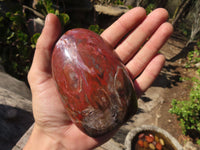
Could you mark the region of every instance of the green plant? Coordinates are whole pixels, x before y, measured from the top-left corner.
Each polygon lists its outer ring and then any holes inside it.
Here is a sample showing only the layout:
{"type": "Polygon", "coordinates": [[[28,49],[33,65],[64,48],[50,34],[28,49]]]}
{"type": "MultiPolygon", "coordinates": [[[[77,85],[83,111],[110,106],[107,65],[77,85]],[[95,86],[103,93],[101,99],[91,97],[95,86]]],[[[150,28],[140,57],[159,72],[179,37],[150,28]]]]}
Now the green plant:
{"type": "Polygon", "coordinates": [[[58,16],[58,18],[59,18],[62,25],[63,26],[64,26],[68,23],[70,19],[68,14],[64,13],[61,13],[59,10],[59,9],[54,8],[53,3],[51,0],[41,0],[37,3],[36,8],[39,12],[41,12],[45,17],[48,13],[52,13],[58,16]]]}
{"type": "Polygon", "coordinates": [[[21,78],[25,77],[30,65],[31,59],[33,52],[32,48],[30,47],[31,43],[30,44],[30,39],[27,33],[26,22],[26,15],[21,11],[23,10],[19,10],[15,12],[7,12],[3,14],[0,20],[0,29],[1,33],[0,42],[1,50],[0,52],[1,62],[5,67],[6,71],[17,77],[21,78]]]}
{"type": "Polygon", "coordinates": [[[197,142],[198,145],[200,145],[200,139],[198,139],[197,142]]]}
{"type": "Polygon", "coordinates": [[[181,101],[174,99],[173,99],[171,104],[172,106],[172,107],[169,111],[170,113],[175,114],[178,116],[178,120],[180,120],[180,124],[182,128],[182,130],[184,134],[188,134],[190,130],[197,132],[199,136],[200,132],[200,80],[196,78],[191,78],[193,79],[189,79],[194,83],[193,89],[192,87],[190,94],[190,99],[188,100],[181,101]]]}
{"type": "Polygon", "coordinates": [[[40,35],[40,33],[35,33],[31,38],[31,44],[32,42],[31,46],[33,49],[36,48],[36,44],[38,39],[40,35]]]}
{"type": "Polygon", "coordinates": [[[175,25],[178,26],[176,28],[178,32],[179,32],[184,36],[188,38],[190,37],[191,31],[191,25],[183,21],[179,22],[175,25]]]}
{"type": "Polygon", "coordinates": [[[101,29],[98,24],[94,25],[90,25],[89,27],[89,31],[90,30],[100,35],[104,30],[105,29],[101,29]]]}
{"type": "Polygon", "coordinates": [[[200,49],[200,41],[198,41],[197,44],[198,49],[200,49]]]}
{"type": "MultiPolygon", "coordinates": [[[[13,8],[7,10],[7,12],[5,12],[1,11],[0,22],[0,48],[1,46],[0,55],[0,62],[8,73],[17,78],[26,81],[26,76],[31,64],[33,55],[37,40],[40,35],[40,33],[35,33],[32,37],[29,35],[28,28],[28,22],[30,19],[29,13],[22,8],[22,2],[21,0],[18,4],[16,1],[16,8],[11,7],[13,8]]],[[[48,13],[52,13],[56,14],[59,18],[63,27],[66,25],[69,20],[69,16],[65,13],[60,13],[58,9],[54,8],[53,3],[49,0],[43,0],[39,1],[37,10],[33,10],[39,12],[43,14],[44,16],[48,14],[48,13]]],[[[3,3],[6,5],[7,7],[7,3],[3,3]]]]}
{"type": "Polygon", "coordinates": [[[198,71],[197,72],[200,77],[200,68],[196,70],[198,71]]]}
{"type": "Polygon", "coordinates": [[[132,5],[128,5],[128,8],[131,9],[134,7],[132,5]]]}
{"type": "Polygon", "coordinates": [[[190,51],[187,56],[187,62],[185,67],[187,68],[194,67],[195,64],[200,62],[200,45],[198,42],[197,45],[194,50],[190,51]]]}
{"type": "Polygon", "coordinates": [[[116,5],[124,5],[124,1],[122,0],[113,0],[113,3],[116,5]]]}
{"type": "Polygon", "coordinates": [[[148,6],[146,8],[146,12],[148,15],[151,11],[152,13],[152,10],[156,8],[156,5],[153,3],[152,3],[148,4],[148,6]]]}
{"type": "Polygon", "coordinates": [[[95,0],[95,3],[99,3],[100,2],[102,4],[111,5],[109,4],[118,5],[124,5],[124,0],[102,0],[104,1],[95,0]]]}

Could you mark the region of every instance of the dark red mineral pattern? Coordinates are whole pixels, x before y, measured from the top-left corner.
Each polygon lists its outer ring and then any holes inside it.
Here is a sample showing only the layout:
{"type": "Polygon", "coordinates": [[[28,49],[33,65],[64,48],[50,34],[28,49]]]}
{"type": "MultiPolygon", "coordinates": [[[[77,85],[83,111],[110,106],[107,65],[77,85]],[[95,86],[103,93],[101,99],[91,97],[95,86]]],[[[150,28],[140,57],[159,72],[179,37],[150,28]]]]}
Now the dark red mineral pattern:
{"type": "Polygon", "coordinates": [[[53,51],[52,58],[52,72],[64,105],[72,121],[84,132],[90,136],[97,137],[108,133],[118,128],[132,116],[137,110],[137,102],[134,89],[133,84],[125,67],[113,50],[98,34],[86,29],[72,29],[67,32],[58,40],[53,51]]]}

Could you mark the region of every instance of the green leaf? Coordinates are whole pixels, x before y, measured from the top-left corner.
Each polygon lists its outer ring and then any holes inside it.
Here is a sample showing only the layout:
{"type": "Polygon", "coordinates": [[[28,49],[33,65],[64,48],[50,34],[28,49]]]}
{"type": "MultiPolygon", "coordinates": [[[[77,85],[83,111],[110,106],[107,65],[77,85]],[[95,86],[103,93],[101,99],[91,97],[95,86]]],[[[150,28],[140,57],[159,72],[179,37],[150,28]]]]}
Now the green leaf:
{"type": "Polygon", "coordinates": [[[104,30],[100,28],[98,24],[94,25],[90,25],[89,27],[89,31],[90,30],[100,35],[104,30]]]}
{"type": "Polygon", "coordinates": [[[11,14],[11,12],[6,12],[6,17],[10,18],[11,14]]]}
{"type": "Polygon", "coordinates": [[[5,19],[4,18],[2,15],[0,18],[0,22],[1,22],[5,19]]]}
{"type": "Polygon", "coordinates": [[[40,33],[35,33],[31,38],[31,44],[32,42],[31,46],[33,49],[36,48],[36,44],[38,39],[40,35],[40,33]]]}
{"type": "Polygon", "coordinates": [[[13,31],[9,37],[7,37],[7,40],[9,40],[14,37],[15,33],[13,31]]]}
{"type": "Polygon", "coordinates": [[[19,30],[18,29],[17,36],[17,37],[19,41],[23,41],[25,43],[28,39],[28,35],[25,33],[19,30]]]}
{"type": "Polygon", "coordinates": [[[70,19],[69,15],[65,13],[59,13],[61,14],[57,15],[60,21],[62,26],[65,26],[68,22],[70,19]]]}
{"type": "Polygon", "coordinates": [[[191,81],[194,83],[190,93],[190,100],[180,101],[173,99],[171,103],[172,107],[169,111],[170,113],[175,114],[178,116],[178,120],[180,120],[180,124],[182,128],[183,133],[186,134],[188,130],[195,130],[199,132],[200,132],[200,111],[200,80],[196,78],[189,78],[191,79],[186,79],[191,81]]]}
{"type": "Polygon", "coordinates": [[[35,33],[31,38],[31,43],[36,45],[37,41],[40,36],[40,33],[35,33]]]}
{"type": "Polygon", "coordinates": [[[200,145],[200,139],[198,139],[197,142],[198,145],[200,145]]]}

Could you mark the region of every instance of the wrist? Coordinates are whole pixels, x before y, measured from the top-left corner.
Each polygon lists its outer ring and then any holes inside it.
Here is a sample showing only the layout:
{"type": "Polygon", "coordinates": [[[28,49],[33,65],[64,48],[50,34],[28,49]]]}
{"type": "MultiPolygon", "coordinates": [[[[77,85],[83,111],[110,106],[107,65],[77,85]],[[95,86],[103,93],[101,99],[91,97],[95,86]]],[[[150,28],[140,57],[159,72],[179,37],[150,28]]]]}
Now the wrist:
{"type": "Polygon", "coordinates": [[[64,148],[60,142],[58,140],[54,139],[46,134],[45,132],[38,127],[36,126],[34,126],[33,130],[30,137],[23,150],[64,150],[64,148]]]}

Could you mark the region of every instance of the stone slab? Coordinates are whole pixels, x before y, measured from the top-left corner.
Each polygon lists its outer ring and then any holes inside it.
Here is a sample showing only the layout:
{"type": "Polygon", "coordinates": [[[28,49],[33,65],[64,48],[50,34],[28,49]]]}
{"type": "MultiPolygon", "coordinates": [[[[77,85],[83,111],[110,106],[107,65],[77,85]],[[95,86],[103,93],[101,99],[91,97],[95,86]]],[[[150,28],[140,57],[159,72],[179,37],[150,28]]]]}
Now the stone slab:
{"type": "Polygon", "coordinates": [[[31,101],[30,101],[19,95],[6,89],[0,87],[0,149],[4,150],[8,150],[11,149],[32,124],[34,120],[33,119],[31,101]]]}
{"type": "Polygon", "coordinates": [[[20,95],[29,100],[31,100],[31,93],[29,89],[25,83],[19,80],[18,80],[15,78],[4,72],[0,72],[0,87],[1,87],[17,94],[20,95]]]}

